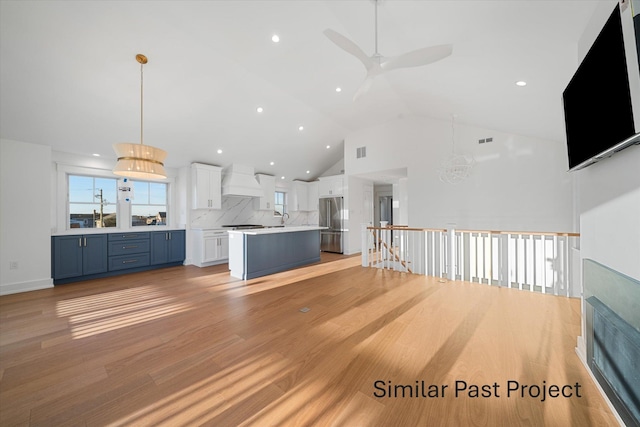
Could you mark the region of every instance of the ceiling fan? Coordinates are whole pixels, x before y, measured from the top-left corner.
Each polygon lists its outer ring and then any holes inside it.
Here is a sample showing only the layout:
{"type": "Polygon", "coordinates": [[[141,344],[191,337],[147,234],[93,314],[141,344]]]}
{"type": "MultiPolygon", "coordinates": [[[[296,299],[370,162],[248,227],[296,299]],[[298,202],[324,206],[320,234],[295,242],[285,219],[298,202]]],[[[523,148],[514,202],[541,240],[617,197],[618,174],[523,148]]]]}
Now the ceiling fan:
{"type": "Polygon", "coordinates": [[[396,56],[387,58],[381,55],[378,51],[378,27],[377,23],[378,9],[378,3],[382,0],[373,0],[375,5],[375,53],[371,56],[367,56],[363,50],[357,45],[346,37],[331,29],[325,29],[323,32],[330,40],[343,50],[359,59],[363,64],[367,71],[366,78],[354,96],[354,101],[367,92],[371,87],[375,77],[393,69],[413,67],[426,65],[440,60],[452,54],[453,46],[449,44],[432,46],[419,49],[396,56]]]}

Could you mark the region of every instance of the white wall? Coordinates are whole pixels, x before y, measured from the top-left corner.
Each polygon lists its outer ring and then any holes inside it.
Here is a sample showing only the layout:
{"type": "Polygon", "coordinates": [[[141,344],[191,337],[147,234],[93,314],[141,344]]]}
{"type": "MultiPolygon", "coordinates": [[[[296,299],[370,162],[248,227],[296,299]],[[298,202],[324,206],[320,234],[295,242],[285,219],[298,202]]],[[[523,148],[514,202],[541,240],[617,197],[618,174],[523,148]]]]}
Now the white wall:
{"type": "Polygon", "coordinates": [[[638,171],[640,164],[640,146],[633,146],[610,158],[590,166],[579,172],[578,186],[581,216],[580,230],[581,236],[581,258],[594,260],[628,276],[640,280],[640,175],[638,171]]]}
{"type": "Polygon", "coordinates": [[[345,254],[353,254],[361,252],[362,240],[362,226],[365,222],[364,209],[364,185],[372,185],[371,182],[363,179],[351,176],[345,176],[345,190],[344,195],[345,217],[345,228],[349,231],[344,234],[343,249],[345,254]]]}
{"type": "Polygon", "coordinates": [[[51,147],[1,139],[0,144],[0,295],[52,287],[51,268],[50,217],[52,184],[50,179],[51,161],[51,147]],[[17,263],[17,269],[10,269],[11,263],[17,263]]]}
{"type": "MultiPolygon", "coordinates": [[[[576,210],[580,218],[581,248],[581,259],[591,259],[636,279],[640,279],[640,146],[632,146],[608,158],[575,173],[576,181],[576,210]]],[[[632,24],[631,7],[622,12],[623,31],[624,31],[631,92],[636,131],[640,130],[640,74],[636,52],[632,40],[633,28],[632,24]]],[[[578,53],[579,59],[583,58],[614,8],[616,1],[611,0],[599,4],[580,41],[578,53]]]]}
{"type": "Polygon", "coordinates": [[[407,167],[407,200],[398,199],[402,207],[408,203],[407,223],[411,226],[441,228],[454,224],[461,229],[489,229],[519,231],[573,231],[572,198],[572,177],[567,173],[568,165],[564,143],[527,137],[461,124],[462,118],[457,119],[455,126],[455,142],[456,152],[472,154],[477,162],[468,179],[457,184],[447,184],[440,181],[438,172],[442,161],[452,153],[451,122],[426,118],[408,117],[350,134],[345,141],[345,165],[348,176],[398,168],[407,167]],[[355,159],[356,147],[367,146],[367,158],[355,159]],[[480,145],[477,140],[493,136],[493,142],[480,145]]]}
{"type": "MultiPolygon", "coordinates": [[[[632,146],[612,156],[575,173],[575,209],[580,221],[580,269],[584,259],[591,259],[640,281],[640,172],[640,146],[632,146]]],[[[615,0],[599,4],[579,43],[578,55],[581,61],[616,4],[615,0]]],[[[636,130],[640,130],[640,76],[635,53],[626,48],[627,55],[633,56],[628,62],[630,74],[630,85],[636,130]]],[[[578,338],[577,352],[586,364],[585,318],[584,313],[586,303],[582,300],[582,336],[578,338]]],[[[631,11],[629,7],[623,14],[623,29],[626,35],[633,29],[629,27],[631,11]]]]}

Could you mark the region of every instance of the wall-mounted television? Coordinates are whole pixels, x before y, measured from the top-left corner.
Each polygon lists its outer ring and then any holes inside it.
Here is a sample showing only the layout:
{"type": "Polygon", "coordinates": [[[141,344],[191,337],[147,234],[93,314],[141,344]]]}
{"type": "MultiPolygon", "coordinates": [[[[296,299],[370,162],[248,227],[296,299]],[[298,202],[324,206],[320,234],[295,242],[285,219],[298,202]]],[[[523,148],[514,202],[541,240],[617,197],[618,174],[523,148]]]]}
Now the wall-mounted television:
{"type": "Polygon", "coordinates": [[[623,34],[620,6],[616,4],[615,8],[563,93],[563,99],[569,166],[570,171],[581,169],[631,145],[640,142],[640,136],[635,129],[627,64],[623,34]]]}

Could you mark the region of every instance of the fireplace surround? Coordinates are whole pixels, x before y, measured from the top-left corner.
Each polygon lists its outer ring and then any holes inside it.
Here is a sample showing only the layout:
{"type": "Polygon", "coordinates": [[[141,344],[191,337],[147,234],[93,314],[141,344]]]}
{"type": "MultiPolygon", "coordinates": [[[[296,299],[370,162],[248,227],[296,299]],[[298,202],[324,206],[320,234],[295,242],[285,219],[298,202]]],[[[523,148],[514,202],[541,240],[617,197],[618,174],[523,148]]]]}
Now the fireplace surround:
{"type": "Polygon", "coordinates": [[[622,419],[629,426],[640,426],[640,282],[590,259],[584,259],[583,264],[583,275],[585,306],[585,330],[587,357],[587,363],[593,374],[622,419]]]}

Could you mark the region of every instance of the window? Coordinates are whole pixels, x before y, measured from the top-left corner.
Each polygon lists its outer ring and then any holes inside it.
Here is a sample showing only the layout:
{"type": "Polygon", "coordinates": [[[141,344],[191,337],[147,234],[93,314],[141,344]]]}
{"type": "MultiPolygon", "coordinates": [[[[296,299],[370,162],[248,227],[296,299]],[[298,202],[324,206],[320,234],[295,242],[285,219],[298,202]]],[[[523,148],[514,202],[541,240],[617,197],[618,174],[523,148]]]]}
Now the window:
{"type": "Polygon", "coordinates": [[[107,178],[76,175],[68,175],[68,183],[69,217],[68,228],[94,228],[117,227],[117,180],[112,178],[107,178]]]}
{"type": "Polygon", "coordinates": [[[286,206],[285,202],[286,198],[286,193],[277,191],[275,192],[274,215],[275,216],[283,216],[286,211],[286,206]]]}
{"type": "Polygon", "coordinates": [[[166,183],[137,181],[133,181],[133,198],[131,204],[131,224],[133,227],[138,226],[167,225],[167,191],[168,187],[166,183]]]}

